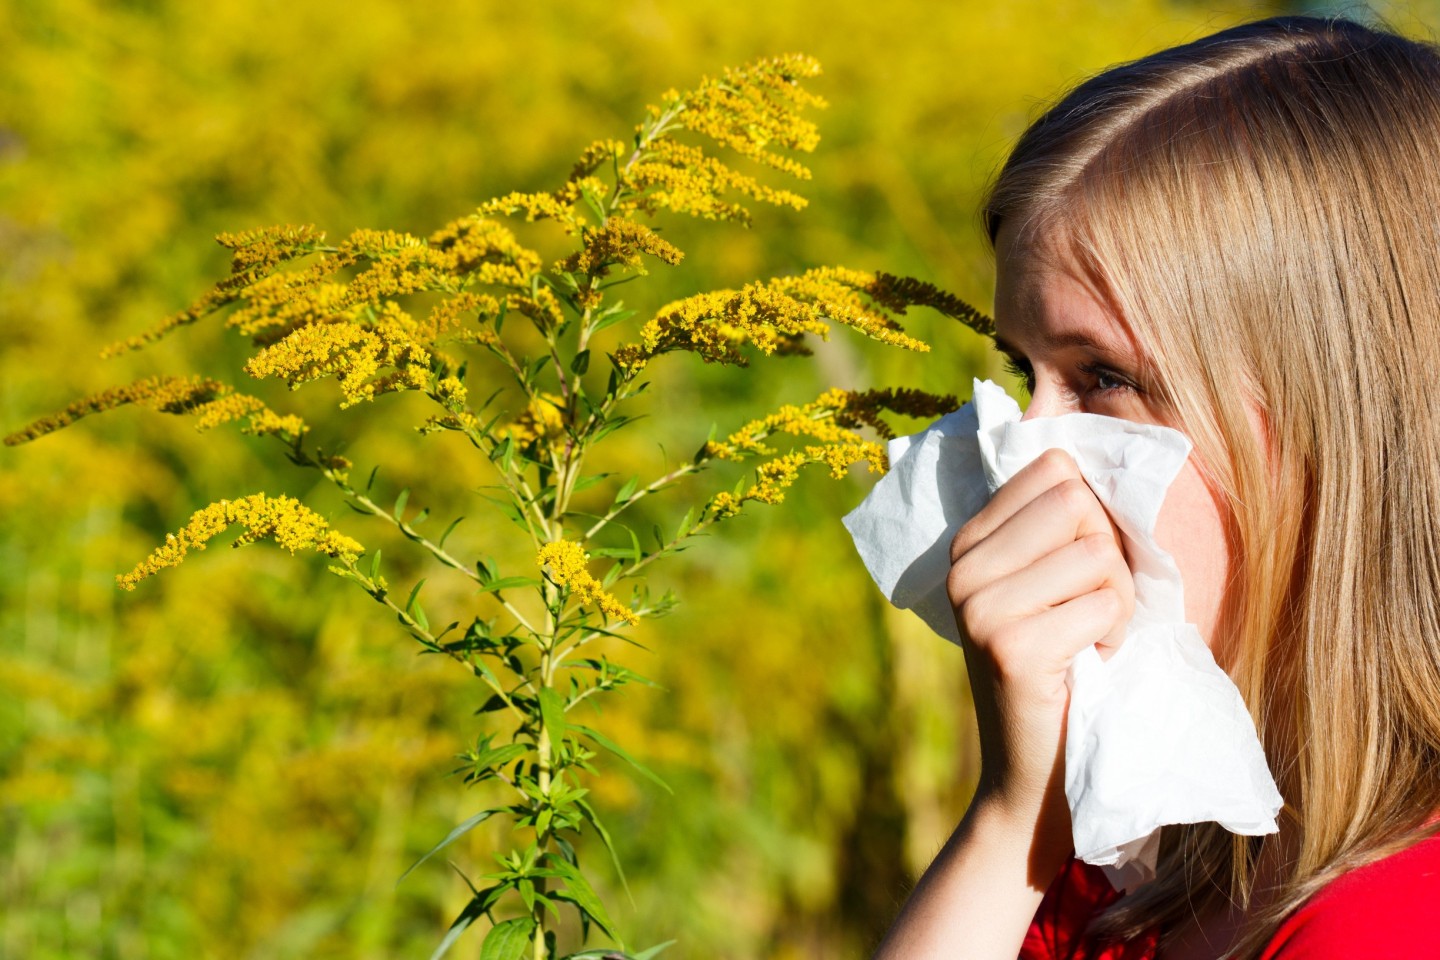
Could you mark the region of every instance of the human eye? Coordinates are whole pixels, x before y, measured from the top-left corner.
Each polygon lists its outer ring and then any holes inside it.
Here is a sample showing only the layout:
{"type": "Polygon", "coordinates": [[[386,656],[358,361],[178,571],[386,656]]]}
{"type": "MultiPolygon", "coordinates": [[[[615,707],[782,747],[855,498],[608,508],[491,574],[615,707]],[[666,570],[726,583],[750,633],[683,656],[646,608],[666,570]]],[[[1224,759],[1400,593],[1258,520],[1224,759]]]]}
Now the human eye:
{"type": "Polygon", "coordinates": [[[1107,396],[1141,392],[1133,379],[1113,369],[1097,363],[1081,363],[1078,368],[1093,380],[1090,389],[1092,393],[1107,396]]]}
{"type": "Polygon", "coordinates": [[[1027,394],[1033,394],[1035,384],[1033,368],[1029,361],[1011,354],[1004,354],[1004,367],[1007,372],[1021,381],[1027,394]]]}

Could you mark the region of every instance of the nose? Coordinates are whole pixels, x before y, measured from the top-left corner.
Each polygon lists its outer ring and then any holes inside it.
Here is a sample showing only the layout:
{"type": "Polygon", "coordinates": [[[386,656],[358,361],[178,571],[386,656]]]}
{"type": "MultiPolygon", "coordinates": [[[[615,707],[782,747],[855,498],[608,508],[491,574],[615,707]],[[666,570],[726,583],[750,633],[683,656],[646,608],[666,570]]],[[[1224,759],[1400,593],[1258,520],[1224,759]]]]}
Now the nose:
{"type": "Polygon", "coordinates": [[[1065,401],[1057,388],[1041,381],[1036,384],[1029,403],[1026,407],[1021,420],[1026,421],[1041,417],[1056,416],[1069,412],[1065,407],[1065,401]]]}

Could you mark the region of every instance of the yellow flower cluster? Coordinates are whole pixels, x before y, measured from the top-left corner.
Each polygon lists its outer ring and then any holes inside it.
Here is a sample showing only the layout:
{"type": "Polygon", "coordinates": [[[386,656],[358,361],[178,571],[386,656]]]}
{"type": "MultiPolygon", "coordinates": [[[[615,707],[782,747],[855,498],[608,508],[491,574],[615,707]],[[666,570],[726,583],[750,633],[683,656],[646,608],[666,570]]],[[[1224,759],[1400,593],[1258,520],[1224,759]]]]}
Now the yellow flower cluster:
{"type": "Polygon", "coordinates": [[[237,274],[256,270],[266,270],[288,260],[311,253],[325,239],[325,233],[312,225],[297,226],[283,225],[233,233],[223,232],[215,237],[216,242],[233,251],[231,272],[237,274]]]}
{"type": "Polygon", "coordinates": [[[568,234],[578,233],[585,221],[572,210],[573,199],[566,199],[563,194],[549,193],[531,193],[513,192],[504,196],[487,201],[477,209],[476,215],[483,218],[498,214],[508,216],[523,212],[527,223],[542,219],[557,220],[568,234]]]}
{"type": "Polygon", "coordinates": [[[633,206],[651,214],[663,209],[711,220],[735,221],[748,225],[751,219],[750,211],[740,204],[723,199],[726,191],[733,191],[761,202],[803,209],[809,202],[797,193],[764,185],[751,176],[738,172],[717,159],[707,156],[701,148],[679,143],[669,138],[658,138],[647,154],[624,172],[623,180],[627,188],[638,194],[633,206]]]}
{"type": "Polygon", "coordinates": [[[565,426],[562,411],[563,399],[553,394],[546,393],[531,400],[524,411],[509,424],[501,428],[501,433],[512,438],[515,442],[523,446],[530,446],[540,441],[560,436],[565,432],[565,426]]]}
{"type": "Polygon", "coordinates": [[[406,334],[399,308],[387,303],[374,323],[367,325],[351,322],[316,323],[294,329],[279,340],[256,353],[245,365],[245,371],[256,378],[277,377],[285,380],[292,388],[326,376],[336,376],[344,398],[341,407],[347,407],[395,389],[424,387],[428,381],[430,353],[406,334]],[[393,367],[396,373],[374,379],[382,367],[393,367]]]}
{"type": "MultiPolygon", "coordinates": [[[[775,452],[763,442],[773,434],[782,433],[798,437],[806,437],[830,444],[862,440],[850,430],[863,426],[872,427],[884,440],[893,437],[895,432],[880,417],[881,412],[892,412],[907,416],[932,418],[958,408],[958,399],[952,395],[938,395],[910,388],[858,391],[831,388],[809,403],[801,405],[785,405],[775,412],[745,425],[724,440],[707,442],[703,451],[705,456],[728,460],[740,460],[752,454],[767,455],[775,452]]],[[[882,472],[889,467],[883,457],[876,461],[882,472]]]]}
{"type": "MultiPolygon", "coordinates": [[[[466,291],[435,304],[424,322],[416,325],[411,337],[424,344],[433,344],[450,335],[464,324],[466,320],[494,317],[499,311],[499,305],[494,297],[466,291]]],[[[487,326],[477,329],[466,329],[462,338],[468,342],[483,342],[494,338],[493,332],[487,326]]]]}
{"type": "Polygon", "coordinates": [[[408,250],[421,249],[426,248],[426,243],[423,239],[407,233],[397,231],[362,228],[355,231],[339,246],[341,255],[357,259],[362,258],[377,260],[400,254],[408,250]]]}
{"type": "Polygon", "coordinates": [[[603,589],[602,585],[587,569],[589,557],[580,544],[573,541],[561,540],[544,544],[537,554],[537,564],[548,573],[549,579],[556,584],[569,590],[572,597],[583,606],[595,606],[606,618],[624,621],[632,625],[638,622],[639,616],[603,589]]]}
{"type": "Polygon", "coordinates": [[[705,444],[704,455],[718,459],[739,460],[751,454],[766,455],[775,452],[763,442],[775,433],[811,438],[826,444],[847,442],[860,439],[836,421],[837,412],[845,409],[851,392],[836,388],[828,391],[812,402],[802,405],[786,405],[763,418],[748,423],[721,442],[713,441],[705,444]]]}
{"type": "Polygon", "coordinates": [[[938,395],[912,388],[889,388],[878,390],[855,391],[833,390],[820,399],[830,398],[835,414],[835,422],[842,426],[853,427],[870,426],[883,438],[889,439],[895,435],[893,429],[880,418],[880,412],[886,411],[917,418],[934,418],[957,409],[960,401],[953,395],[938,395]]]}
{"type": "Polygon", "coordinates": [[[528,317],[540,331],[555,329],[563,325],[565,320],[561,303],[550,289],[542,286],[537,288],[534,296],[517,293],[507,295],[505,303],[506,309],[528,317]]]}
{"type": "Polygon", "coordinates": [[[451,414],[431,416],[416,430],[422,435],[426,435],[443,430],[460,431],[479,431],[482,427],[482,423],[475,415],[467,410],[451,414]]]}
{"type": "Polygon", "coordinates": [[[272,342],[291,330],[314,323],[322,323],[352,318],[354,314],[347,297],[347,289],[344,284],[322,281],[319,272],[313,268],[305,271],[273,274],[249,286],[242,294],[243,303],[226,318],[225,326],[260,342],[272,342]]]}
{"type": "Polygon", "coordinates": [[[926,306],[943,315],[960,321],[979,334],[993,339],[995,333],[994,320],[964,301],[932,285],[911,277],[898,277],[884,272],[872,274],[855,271],[835,269],[836,281],[851,285],[867,294],[877,303],[902,316],[909,306],[926,306]]]}
{"type": "Polygon", "coordinates": [[[836,268],[818,268],[801,275],[746,285],[741,291],[717,291],[694,296],[667,306],[641,328],[641,343],[622,346],[615,354],[617,364],[632,373],[658,354],[678,350],[694,351],[707,361],[743,365],[748,361],[741,349],[747,342],[766,354],[802,351],[801,339],[806,333],[828,338],[831,322],[842,323],[879,342],[926,353],[929,345],[906,334],[898,322],[883,311],[866,305],[861,296],[864,282],[874,282],[873,275],[836,268]]]}
{"type": "Polygon", "coordinates": [[[825,108],[825,100],[801,87],[800,81],[820,75],[820,65],[811,57],[793,54],[757,60],[741,68],[726,68],[720,80],[706,77],[694,91],[683,95],[672,90],[663,97],[663,107],[650,107],[653,116],[660,117],[668,107],[684,102],[676,120],[687,129],[706,136],[752,160],[801,178],[809,178],[810,171],[793,159],[774,152],[773,147],[810,152],[820,141],[816,124],[799,116],[806,107],[825,108]]]}
{"type": "MultiPolygon", "coordinates": [[[[408,324],[412,340],[428,346],[459,323],[463,313],[497,313],[495,298],[463,292],[463,288],[475,283],[506,286],[526,291],[542,265],[539,255],[521,246],[507,228],[481,216],[469,215],[444,226],[427,240],[411,234],[385,230],[358,229],[332,250],[319,248],[324,236],[312,227],[278,227],[218,236],[220,242],[235,251],[235,274],[219,283],[196,302],[143,333],[107,347],[102,356],[137,349],[238,300],[243,303],[227,320],[225,325],[253,338],[258,345],[273,344],[312,324],[360,323],[359,306],[384,304],[387,299],[424,291],[438,291],[457,295],[434,308],[427,324],[408,324]],[[295,256],[318,252],[317,258],[304,269],[273,273],[274,266],[295,256]],[[359,263],[369,264],[347,283],[326,282],[327,277],[359,263]]],[[[513,194],[486,205],[500,211],[520,209],[533,216],[563,216],[568,209],[558,197],[538,194],[513,194]]]]}
{"type": "Polygon", "coordinates": [[[864,461],[871,472],[886,472],[889,466],[885,445],[859,437],[852,428],[871,425],[885,439],[894,434],[878,415],[883,411],[929,417],[955,409],[957,402],[954,396],[939,396],[913,389],[854,391],[832,388],[808,404],[783,406],[774,413],[747,424],[724,440],[708,442],[701,452],[704,457],[735,461],[754,455],[769,456],[777,452],[764,441],[778,433],[819,441],[799,450],[788,452],[756,468],[757,480],[743,494],[721,493],[712,498],[707,507],[718,520],[737,515],[746,501],[778,503],[784,499],[784,491],[794,483],[802,466],[813,463],[825,463],[832,477],[842,478],[851,465],[864,461]]]}
{"type": "Polygon", "coordinates": [[[317,458],[323,467],[333,472],[342,483],[348,478],[348,472],[353,466],[353,462],[345,457],[336,455],[322,456],[317,458]]]}
{"type": "Polygon", "coordinates": [[[435,396],[449,407],[458,409],[464,407],[468,396],[467,391],[462,381],[452,375],[439,380],[435,387],[435,396]]]}
{"type": "Polygon", "coordinates": [[[432,252],[440,254],[438,262],[445,271],[475,282],[528,289],[531,277],[540,272],[542,265],[541,256],[519,244],[512,233],[497,222],[474,214],[451,222],[433,233],[429,239],[432,252]]]}
{"type": "Polygon", "coordinates": [[[739,496],[724,491],[711,498],[706,508],[719,520],[737,516],[746,501],[773,504],[783,503],[786,491],[797,479],[801,468],[812,463],[822,463],[828,466],[830,475],[836,479],[843,478],[851,465],[865,461],[870,472],[884,472],[889,467],[883,445],[856,437],[839,442],[821,445],[809,445],[801,450],[789,452],[756,468],[757,481],[739,496]]]}
{"type": "Polygon", "coordinates": [[[127,574],[117,576],[117,583],[122,589],[133,590],[138,582],[164,569],[181,563],[190,549],[203,550],[209,541],[232,525],[242,525],[246,530],[231,544],[238,547],[268,537],[293,554],[298,550],[311,550],[353,562],[364,550],[362,545],[349,537],[329,529],[325,520],[295,499],[284,496],[269,498],[262,492],[235,501],[223,500],[211,504],[194,513],[187,525],[176,534],[168,534],[165,543],[127,574]]]}
{"type": "Polygon", "coordinates": [[[782,340],[793,340],[808,332],[824,337],[828,335],[829,327],[817,313],[801,301],[776,292],[764,283],[751,283],[739,291],[723,290],[699,294],[666,306],[641,328],[641,343],[624,345],[615,352],[615,360],[622,368],[634,372],[656,355],[679,350],[695,352],[707,361],[740,365],[749,363],[741,348],[750,342],[767,354],[775,352],[782,340]]]}
{"type": "Polygon", "coordinates": [[[203,431],[224,423],[249,417],[243,432],[260,435],[278,434],[291,439],[309,429],[298,416],[277,414],[258,399],[238,392],[225,383],[201,377],[157,377],[139,380],[127,385],[114,387],[73,402],[56,414],[38,420],[3,440],[6,445],[18,445],[63,428],[86,416],[128,405],[137,405],[165,413],[196,415],[196,429],[203,431]]]}
{"type": "Polygon", "coordinates": [[[627,146],[623,141],[612,139],[601,139],[593,142],[585,148],[576,162],[568,179],[571,185],[586,178],[606,162],[616,160],[625,154],[627,146]]]}
{"type": "Polygon", "coordinates": [[[670,265],[679,264],[684,253],[647,227],[627,219],[611,217],[602,227],[585,229],[582,234],[583,249],[556,264],[556,270],[573,273],[580,272],[597,278],[607,275],[612,265],[644,272],[641,254],[649,254],[670,265]]]}
{"type": "Polygon", "coordinates": [[[403,296],[423,291],[458,292],[458,286],[452,270],[455,258],[424,245],[408,246],[371,262],[368,268],[356,274],[346,287],[345,302],[349,304],[376,304],[388,298],[403,296]]]}
{"type": "Polygon", "coordinates": [[[272,274],[269,268],[252,268],[223,279],[188,307],[166,318],[148,330],[105,347],[99,355],[104,358],[139,349],[164,337],[180,327],[191,324],[223,307],[243,298],[256,304],[257,315],[262,315],[263,305],[286,303],[329,275],[354,263],[354,257],[322,253],[305,269],[287,273],[272,274]]]}

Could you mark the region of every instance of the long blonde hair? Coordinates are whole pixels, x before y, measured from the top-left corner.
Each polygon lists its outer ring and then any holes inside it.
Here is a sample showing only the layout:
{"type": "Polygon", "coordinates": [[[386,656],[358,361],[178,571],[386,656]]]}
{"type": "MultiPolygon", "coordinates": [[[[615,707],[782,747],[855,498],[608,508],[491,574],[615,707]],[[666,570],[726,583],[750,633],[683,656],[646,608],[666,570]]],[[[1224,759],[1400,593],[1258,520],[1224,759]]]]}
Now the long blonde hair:
{"type": "MultiPolygon", "coordinates": [[[[1148,353],[1162,399],[1231,510],[1236,548],[1227,667],[1249,705],[1287,802],[1284,829],[1298,836],[1298,856],[1249,914],[1238,956],[1253,956],[1285,915],[1337,874],[1414,842],[1440,804],[1440,394],[1440,259],[1440,50],[1348,21],[1285,17],[1250,23],[1110,69],[1075,88],[1028,129],[1002,169],[983,212],[992,243],[1003,222],[1016,224],[1018,244],[1058,229],[1148,353]],[[1254,405],[1265,421],[1258,437],[1248,410],[1254,405]]],[[[1227,896],[1250,908],[1259,843],[1199,825],[1166,829],[1159,879],[1123,900],[1095,924],[1096,931],[1121,938],[1160,922],[1173,932],[1192,909],[1219,906],[1227,896]]]]}

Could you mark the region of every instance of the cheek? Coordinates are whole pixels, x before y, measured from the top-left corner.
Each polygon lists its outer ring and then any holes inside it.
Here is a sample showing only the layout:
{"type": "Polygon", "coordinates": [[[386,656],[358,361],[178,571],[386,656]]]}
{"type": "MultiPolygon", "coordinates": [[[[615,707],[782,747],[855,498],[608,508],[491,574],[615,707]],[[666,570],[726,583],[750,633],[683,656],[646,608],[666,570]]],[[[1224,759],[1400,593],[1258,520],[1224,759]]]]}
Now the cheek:
{"type": "Polygon", "coordinates": [[[1206,483],[1191,457],[1169,490],[1156,522],[1156,542],[1173,556],[1182,577],[1187,620],[1197,626],[1201,636],[1223,666],[1228,658],[1216,647],[1217,629],[1222,617],[1226,586],[1231,571],[1232,551],[1227,533],[1226,514],[1218,495],[1206,483]]]}

